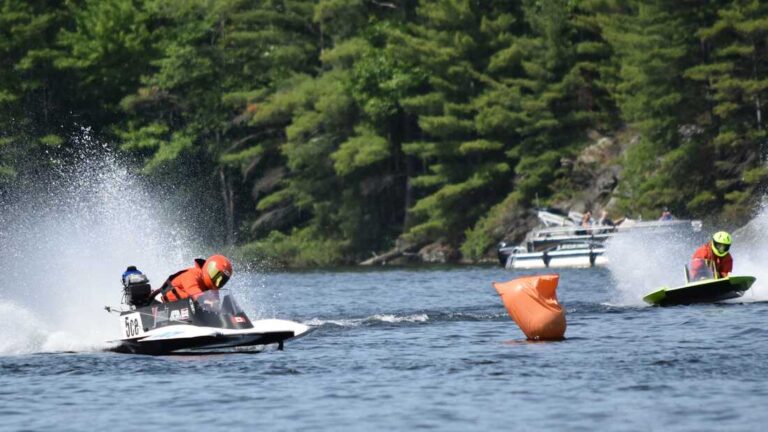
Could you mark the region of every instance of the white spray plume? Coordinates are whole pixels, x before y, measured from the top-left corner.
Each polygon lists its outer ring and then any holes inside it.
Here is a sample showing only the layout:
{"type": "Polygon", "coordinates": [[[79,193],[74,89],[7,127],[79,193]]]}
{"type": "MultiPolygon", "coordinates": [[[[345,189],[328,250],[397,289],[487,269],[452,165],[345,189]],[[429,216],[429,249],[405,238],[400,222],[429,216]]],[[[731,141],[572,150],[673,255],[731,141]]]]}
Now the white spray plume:
{"type": "Polygon", "coordinates": [[[665,286],[673,287],[684,284],[684,266],[687,265],[697,244],[696,240],[698,236],[688,230],[664,230],[663,232],[631,231],[617,235],[609,239],[606,245],[606,255],[609,262],[608,266],[616,287],[616,295],[611,302],[624,305],[643,305],[642,297],[652,291],[665,286]]]}
{"type": "Polygon", "coordinates": [[[117,305],[121,297],[120,276],[128,265],[135,265],[149,276],[153,286],[157,286],[172,272],[191,265],[196,238],[191,234],[186,214],[168,205],[167,196],[145,185],[107,150],[84,133],[77,143],[81,150],[74,164],[61,168],[47,179],[47,191],[19,184],[16,192],[0,200],[0,335],[0,354],[25,352],[87,350],[119,336],[117,320],[102,309],[106,305],[117,305]]]}
{"type": "Polygon", "coordinates": [[[768,200],[764,200],[756,216],[747,224],[733,233],[733,244],[731,248],[734,259],[734,275],[756,276],[756,281],[751,289],[741,298],[745,301],[768,301],[768,252],[768,200]]]}

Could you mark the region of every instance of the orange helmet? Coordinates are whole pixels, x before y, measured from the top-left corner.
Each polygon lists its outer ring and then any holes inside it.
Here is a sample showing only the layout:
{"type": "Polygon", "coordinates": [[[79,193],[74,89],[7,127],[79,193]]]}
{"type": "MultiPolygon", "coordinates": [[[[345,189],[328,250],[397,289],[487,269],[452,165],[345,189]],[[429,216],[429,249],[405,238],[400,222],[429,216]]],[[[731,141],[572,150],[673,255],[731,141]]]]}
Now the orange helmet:
{"type": "Polygon", "coordinates": [[[208,287],[212,289],[214,288],[218,289],[223,287],[227,283],[233,272],[233,266],[229,259],[228,259],[222,255],[213,255],[206,260],[203,266],[203,280],[208,287]]]}

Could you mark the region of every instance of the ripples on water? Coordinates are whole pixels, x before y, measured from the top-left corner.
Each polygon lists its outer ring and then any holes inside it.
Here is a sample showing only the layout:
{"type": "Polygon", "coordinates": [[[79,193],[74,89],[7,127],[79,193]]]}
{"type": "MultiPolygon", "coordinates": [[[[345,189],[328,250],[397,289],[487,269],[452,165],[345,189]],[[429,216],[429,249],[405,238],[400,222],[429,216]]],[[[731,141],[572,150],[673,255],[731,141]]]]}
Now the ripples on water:
{"type": "Polygon", "coordinates": [[[94,352],[5,354],[0,361],[0,429],[35,430],[131,429],[136,425],[152,429],[187,430],[199,427],[242,430],[529,430],[760,430],[768,415],[762,407],[766,394],[766,332],[764,324],[768,303],[757,302],[665,308],[615,303],[617,287],[607,269],[562,271],[558,295],[568,314],[566,341],[530,343],[506,314],[490,282],[510,279],[515,275],[495,267],[288,273],[241,276],[239,289],[250,289],[254,304],[250,313],[264,317],[265,310],[276,311],[273,315],[313,325],[311,334],[286,344],[286,351],[267,350],[257,354],[204,355],[153,357],[94,352]]]}

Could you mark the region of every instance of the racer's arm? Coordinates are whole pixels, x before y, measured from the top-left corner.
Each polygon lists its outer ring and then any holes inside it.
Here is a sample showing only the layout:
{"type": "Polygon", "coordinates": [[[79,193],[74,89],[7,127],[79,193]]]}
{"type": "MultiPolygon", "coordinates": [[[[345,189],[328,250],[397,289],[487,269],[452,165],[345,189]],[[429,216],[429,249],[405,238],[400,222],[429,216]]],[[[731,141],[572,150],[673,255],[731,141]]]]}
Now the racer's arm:
{"type": "Polygon", "coordinates": [[[730,255],[726,256],[727,259],[722,260],[720,268],[718,270],[719,275],[720,273],[720,277],[728,277],[732,272],[733,262],[732,257],[730,255]]]}

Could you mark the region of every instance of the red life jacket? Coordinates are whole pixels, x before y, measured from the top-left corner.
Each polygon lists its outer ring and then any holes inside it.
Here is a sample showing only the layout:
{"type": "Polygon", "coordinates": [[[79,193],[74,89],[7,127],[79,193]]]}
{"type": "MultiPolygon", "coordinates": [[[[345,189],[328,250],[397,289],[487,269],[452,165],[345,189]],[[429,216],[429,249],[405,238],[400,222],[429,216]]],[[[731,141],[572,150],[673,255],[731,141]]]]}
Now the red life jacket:
{"type": "Polygon", "coordinates": [[[722,257],[715,255],[712,250],[711,243],[707,242],[696,250],[692,256],[691,279],[695,279],[696,275],[703,269],[707,262],[712,262],[717,273],[716,277],[726,277],[732,272],[733,260],[731,254],[729,253],[722,257]]]}
{"type": "Polygon", "coordinates": [[[207,284],[204,278],[202,269],[205,262],[203,259],[195,259],[195,264],[194,266],[171,275],[162,286],[162,298],[164,302],[171,302],[191,297],[194,299],[204,292],[216,288],[215,286],[207,284]]]}

